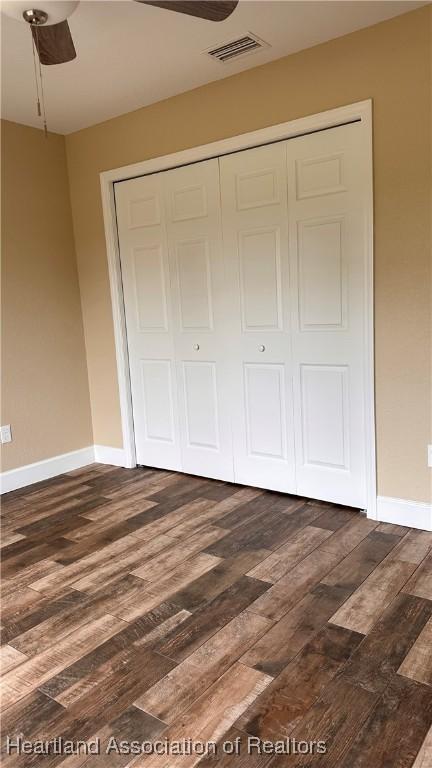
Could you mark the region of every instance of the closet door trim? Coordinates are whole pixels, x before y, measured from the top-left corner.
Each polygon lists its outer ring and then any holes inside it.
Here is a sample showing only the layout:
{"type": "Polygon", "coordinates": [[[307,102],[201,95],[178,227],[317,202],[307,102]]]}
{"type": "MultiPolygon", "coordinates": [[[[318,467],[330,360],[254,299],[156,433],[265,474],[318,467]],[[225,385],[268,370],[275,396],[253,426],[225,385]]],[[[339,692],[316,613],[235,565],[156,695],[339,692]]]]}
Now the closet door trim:
{"type": "Polygon", "coordinates": [[[100,173],[101,192],[111,295],[115,342],[123,445],[123,466],[136,467],[135,443],[124,303],[122,284],[114,191],[115,183],[139,176],[145,175],[251,148],[354,122],[360,122],[362,130],[362,153],[367,169],[367,183],[364,191],[367,214],[366,230],[365,323],[365,357],[364,361],[366,430],[367,514],[370,519],[377,519],[374,387],[374,329],[373,306],[373,171],[372,148],[372,99],[349,105],[219,141],[100,173]]]}

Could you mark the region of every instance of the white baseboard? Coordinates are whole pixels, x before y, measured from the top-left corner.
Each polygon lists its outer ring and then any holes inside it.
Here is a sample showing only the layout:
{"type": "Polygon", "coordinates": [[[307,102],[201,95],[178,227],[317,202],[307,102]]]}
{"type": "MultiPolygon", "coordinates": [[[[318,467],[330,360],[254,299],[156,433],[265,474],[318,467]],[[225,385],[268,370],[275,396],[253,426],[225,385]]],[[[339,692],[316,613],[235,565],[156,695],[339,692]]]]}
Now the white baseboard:
{"type": "Polygon", "coordinates": [[[99,463],[108,464],[122,467],[126,466],[125,461],[125,450],[108,446],[98,445],[94,445],[94,451],[95,461],[99,463]]]}
{"type": "Polygon", "coordinates": [[[377,496],[377,514],[376,519],[380,521],[410,527],[426,530],[432,530],[432,504],[425,503],[389,497],[377,496]]]}
{"type": "Polygon", "coordinates": [[[125,454],[123,449],[97,445],[87,447],[14,469],[0,474],[0,495],[80,468],[91,464],[95,462],[117,466],[125,466],[125,454]]]}
{"type": "Polygon", "coordinates": [[[56,476],[89,465],[95,461],[95,455],[94,446],[89,446],[84,448],[20,467],[0,474],[0,493],[6,493],[56,476]]]}

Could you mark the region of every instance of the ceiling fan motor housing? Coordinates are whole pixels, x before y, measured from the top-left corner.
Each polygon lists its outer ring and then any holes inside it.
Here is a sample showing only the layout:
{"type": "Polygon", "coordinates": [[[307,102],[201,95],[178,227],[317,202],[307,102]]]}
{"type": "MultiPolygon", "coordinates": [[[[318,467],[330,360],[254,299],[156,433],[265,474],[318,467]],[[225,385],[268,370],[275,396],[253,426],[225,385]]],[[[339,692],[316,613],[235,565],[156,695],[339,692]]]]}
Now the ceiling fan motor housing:
{"type": "Polygon", "coordinates": [[[48,19],[48,14],[44,11],[37,9],[29,9],[24,11],[22,15],[25,21],[31,24],[37,26],[45,25],[48,19]]]}
{"type": "Polygon", "coordinates": [[[37,0],[37,6],[32,8],[32,0],[2,0],[1,5],[1,10],[7,15],[19,21],[25,21],[36,26],[48,26],[57,24],[68,18],[75,10],[79,4],[78,0],[41,0],[37,0]]]}

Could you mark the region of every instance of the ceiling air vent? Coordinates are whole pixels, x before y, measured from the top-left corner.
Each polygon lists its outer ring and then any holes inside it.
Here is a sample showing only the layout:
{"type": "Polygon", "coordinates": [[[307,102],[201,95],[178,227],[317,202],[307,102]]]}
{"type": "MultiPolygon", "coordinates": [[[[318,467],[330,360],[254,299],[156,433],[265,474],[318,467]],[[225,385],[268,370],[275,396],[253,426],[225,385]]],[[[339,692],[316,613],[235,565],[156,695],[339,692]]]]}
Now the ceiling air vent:
{"type": "Polygon", "coordinates": [[[223,63],[239,58],[264,48],[269,47],[269,44],[259,38],[251,33],[247,33],[246,35],[207,50],[205,52],[210,57],[223,63]]]}

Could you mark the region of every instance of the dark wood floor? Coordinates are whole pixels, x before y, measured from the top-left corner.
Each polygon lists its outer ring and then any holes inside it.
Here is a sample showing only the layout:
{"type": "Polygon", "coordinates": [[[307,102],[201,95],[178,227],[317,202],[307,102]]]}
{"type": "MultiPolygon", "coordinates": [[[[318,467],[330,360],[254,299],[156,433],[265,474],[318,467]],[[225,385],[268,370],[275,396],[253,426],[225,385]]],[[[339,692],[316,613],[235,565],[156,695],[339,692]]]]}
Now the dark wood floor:
{"type": "Polygon", "coordinates": [[[373,522],[351,509],[163,471],[120,469],[95,465],[6,496],[3,500],[2,579],[3,738],[86,740],[99,738],[103,754],[111,736],[119,740],[217,741],[217,757],[158,755],[139,757],[113,752],[99,756],[13,754],[5,758],[4,766],[120,767],[125,765],[171,768],[175,766],[277,768],[284,765],[341,768],[429,768],[432,762],[432,675],[432,534],[373,522]],[[247,735],[261,739],[261,751],[287,738],[305,742],[326,742],[323,754],[315,744],[312,754],[247,754],[247,735]],[[232,756],[222,753],[223,741],[239,739],[240,755],[232,756]]]}

